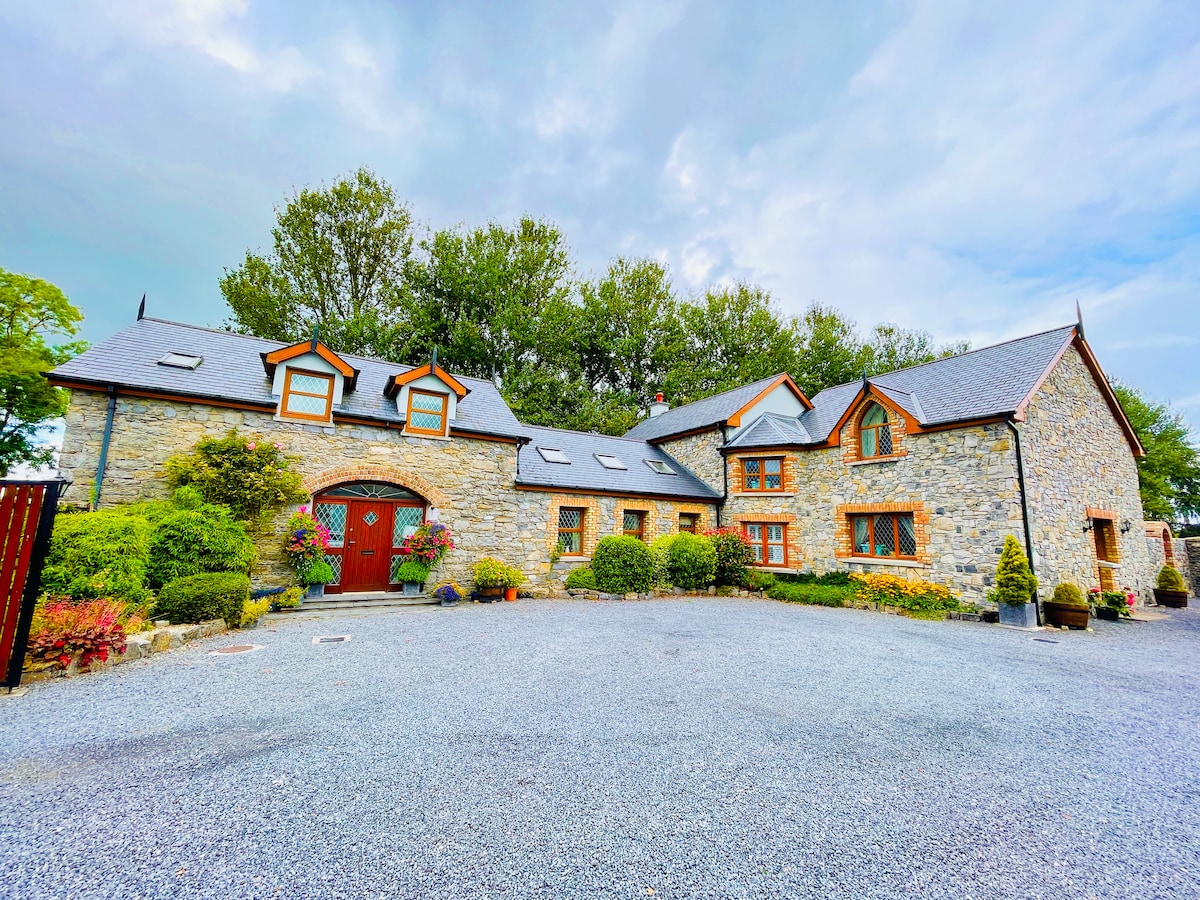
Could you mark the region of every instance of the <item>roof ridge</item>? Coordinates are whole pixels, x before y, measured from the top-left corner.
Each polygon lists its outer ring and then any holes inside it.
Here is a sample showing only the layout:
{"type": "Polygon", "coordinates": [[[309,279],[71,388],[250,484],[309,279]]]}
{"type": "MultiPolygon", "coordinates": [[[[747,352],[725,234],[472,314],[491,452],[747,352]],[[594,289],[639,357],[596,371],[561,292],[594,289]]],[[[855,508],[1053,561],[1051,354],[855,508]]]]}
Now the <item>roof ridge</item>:
{"type": "Polygon", "coordinates": [[[596,432],[588,432],[572,429],[558,428],[551,426],[544,426],[521,423],[524,428],[535,430],[573,434],[589,437],[599,437],[608,440],[618,440],[650,447],[657,449],[656,445],[651,444],[645,440],[621,436],[607,435],[596,432]]]}
{"type": "MultiPolygon", "coordinates": [[[[666,415],[699,403],[718,398],[730,393],[744,390],[761,382],[771,382],[783,375],[788,375],[788,372],[779,372],[760,379],[730,388],[725,390],[672,408],[664,412],[662,415],[666,415]]],[[[641,421],[648,421],[647,418],[641,421]]]]}

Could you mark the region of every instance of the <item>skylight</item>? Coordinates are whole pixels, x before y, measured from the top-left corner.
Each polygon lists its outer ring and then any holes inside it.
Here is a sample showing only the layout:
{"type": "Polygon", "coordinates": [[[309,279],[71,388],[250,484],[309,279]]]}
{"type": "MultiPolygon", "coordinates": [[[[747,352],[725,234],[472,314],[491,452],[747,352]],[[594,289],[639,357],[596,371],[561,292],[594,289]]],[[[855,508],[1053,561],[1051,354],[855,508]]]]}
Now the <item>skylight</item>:
{"type": "Polygon", "coordinates": [[[197,368],[203,361],[203,357],[196,355],[172,351],[168,353],[158,361],[158,365],[193,370],[197,368]]]}
{"type": "Polygon", "coordinates": [[[627,467],[622,460],[615,456],[606,454],[596,453],[595,457],[605,469],[622,470],[627,470],[627,467]]]}
{"type": "Polygon", "coordinates": [[[670,475],[676,475],[677,473],[670,465],[660,460],[650,459],[646,459],[645,462],[653,471],[659,474],[670,475]]]}
{"type": "Polygon", "coordinates": [[[537,450],[546,462],[553,463],[570,465],[571,461],[567,455],[560,449],[545,448],[538,446],[537,450]]]}

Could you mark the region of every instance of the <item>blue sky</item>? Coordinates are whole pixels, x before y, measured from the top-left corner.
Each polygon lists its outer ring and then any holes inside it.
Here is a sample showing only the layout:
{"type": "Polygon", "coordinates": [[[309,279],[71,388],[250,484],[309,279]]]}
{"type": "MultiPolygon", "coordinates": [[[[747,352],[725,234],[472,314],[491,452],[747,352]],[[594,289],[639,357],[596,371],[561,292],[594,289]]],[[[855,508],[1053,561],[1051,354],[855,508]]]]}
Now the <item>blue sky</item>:
{"type": "Polygon", "coordinates": [[[886,320],[979,345],[1071,322],[1077,299],[1102,366],[1200,422],[1200,6],[1182,3],[586,3],[287,3],[256,0],[57,2],[0,5],[0,266],[58,283],[86,313],[85,338],[100,340],[130,320],[144,291],[153,315],[215,326],[226,317],[217,278],[249,248],[266,248],[275,205],[295,190],[368,165],[394,185],[419,219],[435,227],[534,214],[561,225],[585,274],[619,253],[663,259],[683,293],[737,277],[766,285],[783,308],[797,313],[813,300],[838,307],[865,328],[886,320]]]}

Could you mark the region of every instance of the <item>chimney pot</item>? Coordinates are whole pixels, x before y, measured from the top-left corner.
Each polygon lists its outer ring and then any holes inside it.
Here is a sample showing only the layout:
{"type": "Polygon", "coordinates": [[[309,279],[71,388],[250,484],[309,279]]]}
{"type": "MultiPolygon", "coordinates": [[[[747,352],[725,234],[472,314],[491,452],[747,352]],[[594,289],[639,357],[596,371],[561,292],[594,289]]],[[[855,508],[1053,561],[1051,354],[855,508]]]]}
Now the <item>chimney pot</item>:
{"type": "Polygon", "coordinates": [[[649,409],[649,417],[656,417],[670,409],[669,403],[664,402],[663,393],[660,391],[656,393],[654,402],[649,409]]]}

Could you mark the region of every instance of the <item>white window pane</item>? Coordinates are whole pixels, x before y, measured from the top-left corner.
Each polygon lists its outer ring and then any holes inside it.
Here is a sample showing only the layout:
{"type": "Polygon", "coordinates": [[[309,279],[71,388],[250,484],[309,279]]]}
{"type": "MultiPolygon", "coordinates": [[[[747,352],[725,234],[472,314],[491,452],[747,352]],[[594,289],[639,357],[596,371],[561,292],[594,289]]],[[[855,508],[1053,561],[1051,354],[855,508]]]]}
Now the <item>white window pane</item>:
{"type": "Polygon", "coordinates": [[[436,414],[427,412],[419,412],[414,410],[412,414],[412,418],[409,424],[413,427],[428,430],[439,431],[443,430],[443,421],[442,417],[436,414]]]}
{"type": "Polygon", "coordinates": [[[440,414],[445,408],[446,397],[412,392],[411,405],[414,410],[432,411],[440,414]]]}
{"type": "Polygon", "coordinates": [[[294,393],[289,395],[285,412],[296,413],[310,415],[324,416],[328,414],[328,404],[324,397],[315,397],[294,393]]]}
{"type": "Polygon", "coordinates": [[[781,543],[783,540],[783,525],[767,525],[767,540],[771,543],[781,543]]]}
{"type": "Polygon", "coordinates": [[[751,542],[761,542],[762,538],[762,526],[755,524],[746,525],[747,534],[751,542]]]}
{"type": "Polygon", "coordinates": [[[290,379],[290,390],[316,394],[324,396],[329,393],[330,380],[329,378],[298,373],[289,373],[290,379]]]}
{"type": "Polygon", "coordinates": [[[782,546],[776,545],[770,545],[768,548],[768,561],[772,563],[783,564],[784,560],[784,551],[782,546]]]}

